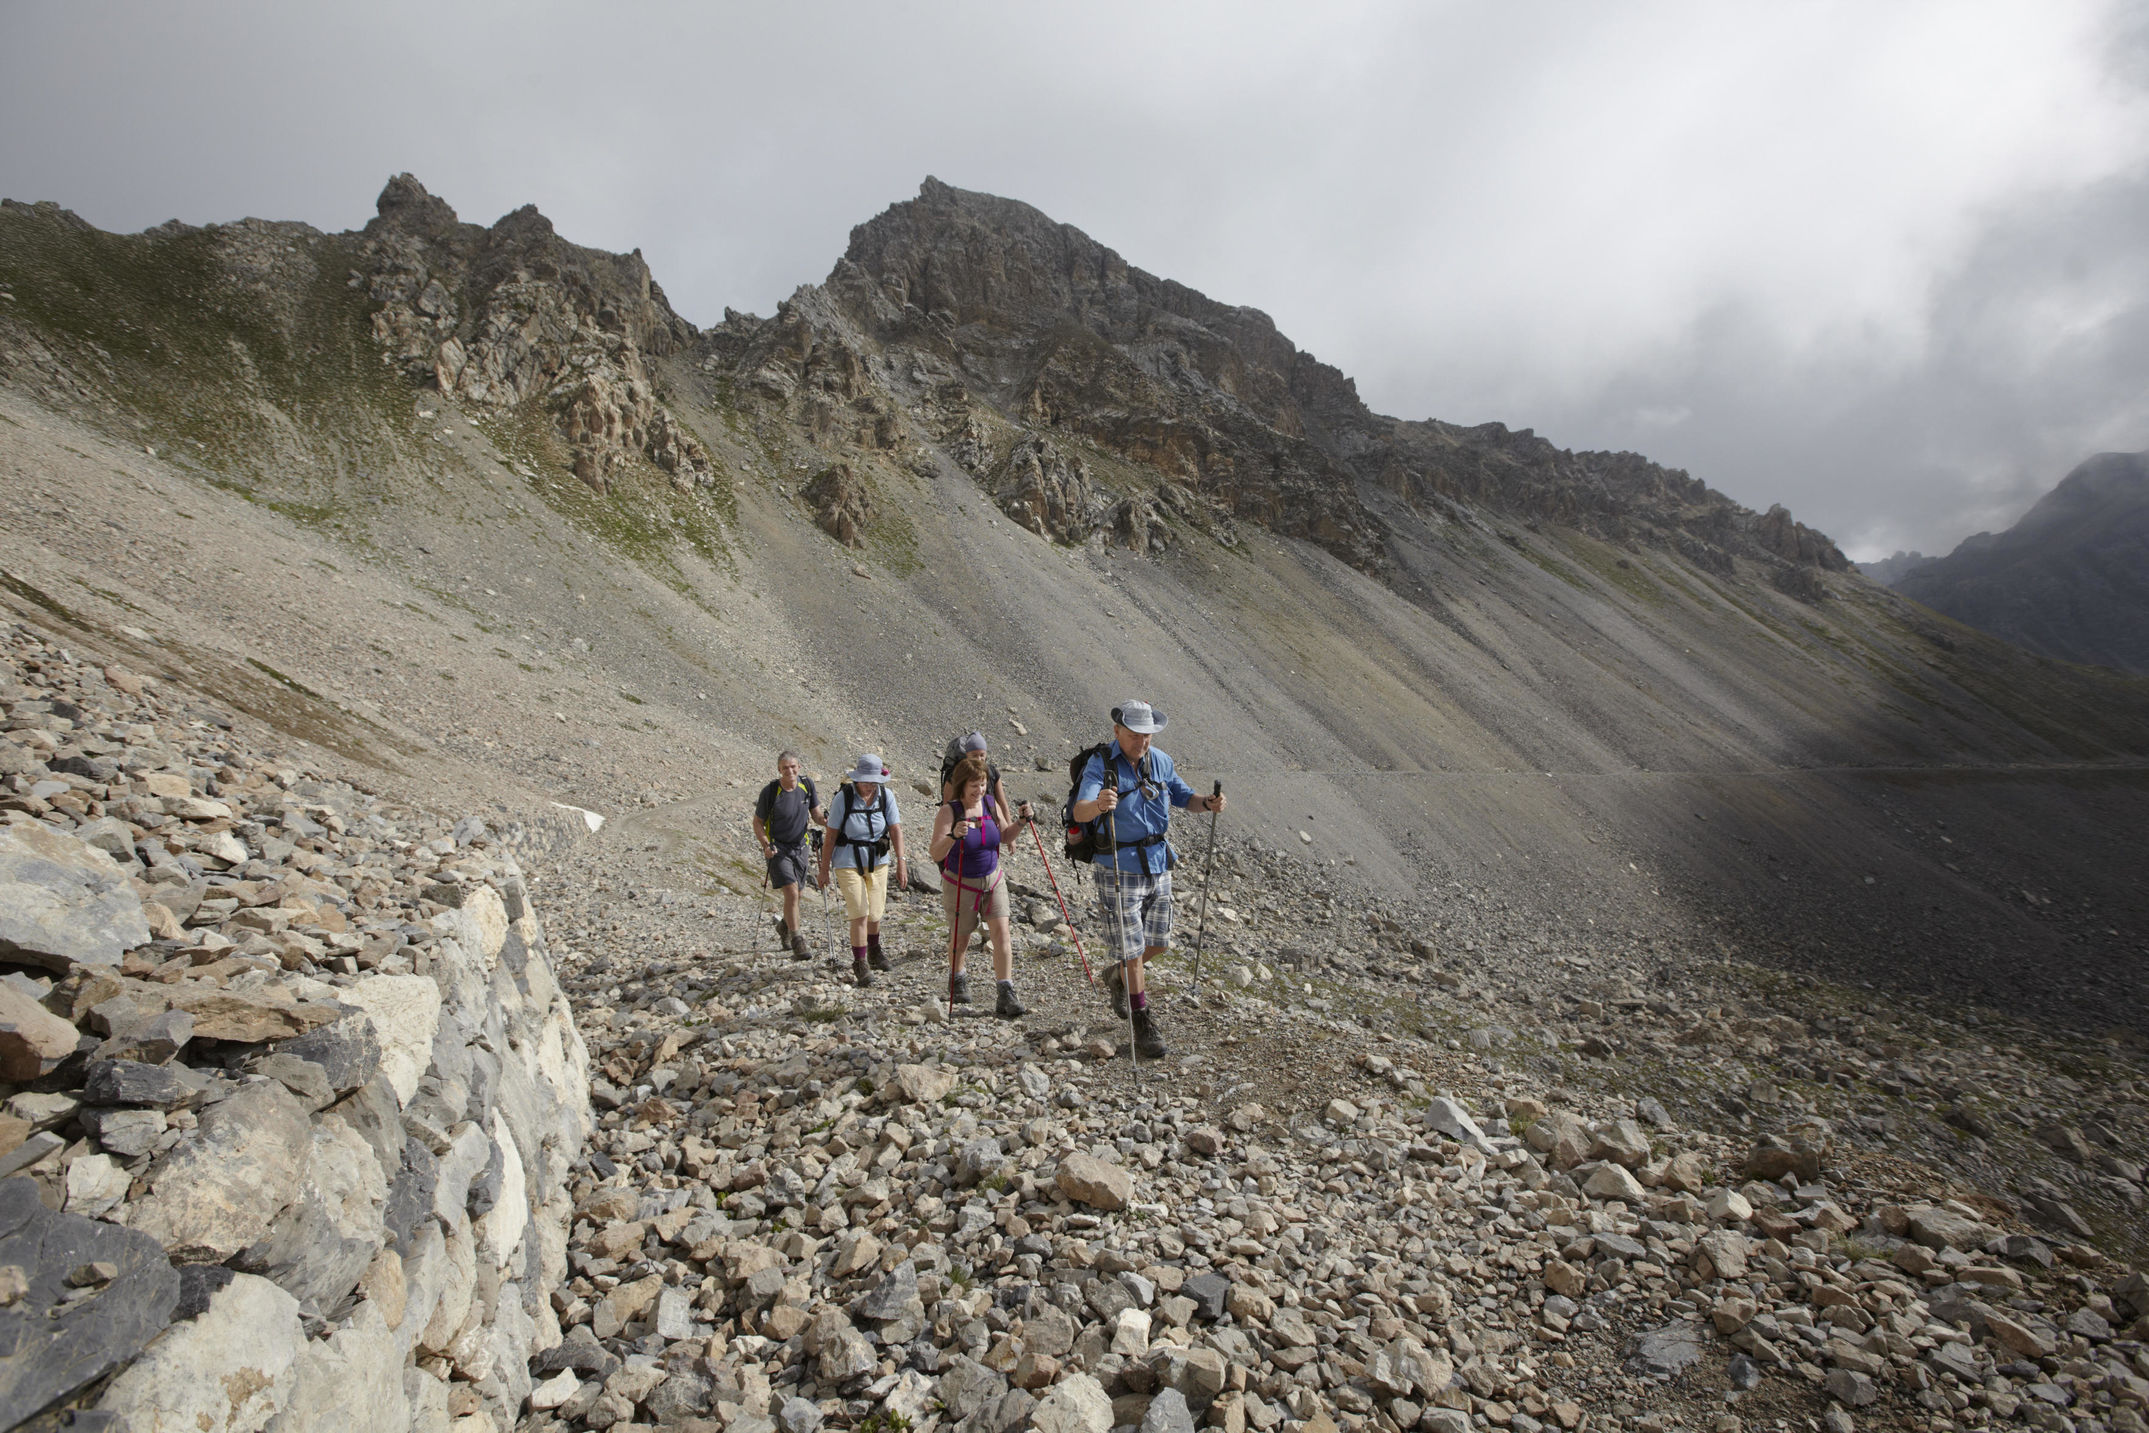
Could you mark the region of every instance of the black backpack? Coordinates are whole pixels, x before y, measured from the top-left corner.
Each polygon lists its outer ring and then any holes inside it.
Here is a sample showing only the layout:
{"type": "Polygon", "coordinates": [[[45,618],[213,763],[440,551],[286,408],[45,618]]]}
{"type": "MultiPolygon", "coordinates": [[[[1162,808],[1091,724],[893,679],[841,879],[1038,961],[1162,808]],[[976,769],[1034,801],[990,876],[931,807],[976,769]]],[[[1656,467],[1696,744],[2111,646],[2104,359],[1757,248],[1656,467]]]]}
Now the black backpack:
{"type": "Polygon", "coordinates": [[[862,874],[868,874],[877,869],[889,853],[892,844],[887,834],[890,809],[890,796],[885,782],[881,785],[873,812],[882,818],[882,833],[872,840],[860,840],[847,837],[847,823],[850,815],[855,814],[855,788],[848,780],[839,786],[837,795],[842,804],[842,816],[831,820],[831,836],[836,846],[859,847],[864,854],[866,863],[859,868],[862,874]]]}
{"type": "MultiPolygon", "coordinates": [[[[956,738],[945,751],[939,777],[940,791],[944,795],[955,768],[968,753],[961,750],[957,744],[961,738],[956,738]]],[[[997,766],[988,759],[988,795],[1000,790],[1001,774],[997,766]]]]}
{"type": "Polygon", "coordinates": [[[1109,760],[1111,742],[1101,742],[1076,754],[1069,760],[1069,787],[1062,807],[1065,857],[1071,862],[1086,863],[1094,861],[1098,850],[1097,827],[1102,815],[1089,822],[1077,822],[1071,813],[1087,765],[1092,758],[1107,758],[1107,775],[1116,787],[1116,770],[1109,760]]]}

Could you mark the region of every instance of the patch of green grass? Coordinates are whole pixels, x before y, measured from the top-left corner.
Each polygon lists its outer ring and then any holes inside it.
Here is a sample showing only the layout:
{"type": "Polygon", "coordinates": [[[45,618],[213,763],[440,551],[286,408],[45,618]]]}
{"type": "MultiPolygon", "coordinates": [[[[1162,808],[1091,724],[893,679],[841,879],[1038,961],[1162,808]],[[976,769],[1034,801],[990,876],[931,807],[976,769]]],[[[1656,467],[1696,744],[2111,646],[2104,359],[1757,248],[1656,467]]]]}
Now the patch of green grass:
{"type": "Polygon", "coordinates": [[[247,665],[254,668],[290,690],[319,701],[328,700],[300,682],[256,659],[250,657],[246,659],[247,665]]]}

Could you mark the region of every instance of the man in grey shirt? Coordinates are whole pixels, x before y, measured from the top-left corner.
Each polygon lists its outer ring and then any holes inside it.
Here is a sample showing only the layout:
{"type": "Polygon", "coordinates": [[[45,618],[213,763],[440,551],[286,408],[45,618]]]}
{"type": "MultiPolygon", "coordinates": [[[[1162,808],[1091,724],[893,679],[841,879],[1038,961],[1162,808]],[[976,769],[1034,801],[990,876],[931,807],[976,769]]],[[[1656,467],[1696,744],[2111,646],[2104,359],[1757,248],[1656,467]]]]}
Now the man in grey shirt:
{"type": "Polygon", "coordinates": [[[807,839],[811,824],[826,824],[812,780],[801,776],[801,761],[796,752],[785,750],[778,758],[778,778],[764,786],[756,801],[753,830],[767,865],[768,880],[781,897],[783,913],[778,924],[779,936],[789,942],[795,960],[811,959],[811,952],[799,926],[800,884],[813,870],[807,839]]]}

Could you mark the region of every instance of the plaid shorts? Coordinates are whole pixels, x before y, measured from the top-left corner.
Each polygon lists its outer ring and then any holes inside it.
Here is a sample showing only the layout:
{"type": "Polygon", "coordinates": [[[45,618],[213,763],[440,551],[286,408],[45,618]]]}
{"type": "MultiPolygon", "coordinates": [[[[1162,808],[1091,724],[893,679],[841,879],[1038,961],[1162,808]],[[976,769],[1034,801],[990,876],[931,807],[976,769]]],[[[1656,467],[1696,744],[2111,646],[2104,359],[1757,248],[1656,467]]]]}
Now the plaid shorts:
{"type": "Polygon", "coordinates": [[[1118,959],[1128,959],[1145,947],[1168,948],[1173,924],[1173,899],[1170,873],[1144,874],[1098,865],[1093,868],[1099,911],[1108,936],[1116,931],[1115,952],[1118,959]]]}

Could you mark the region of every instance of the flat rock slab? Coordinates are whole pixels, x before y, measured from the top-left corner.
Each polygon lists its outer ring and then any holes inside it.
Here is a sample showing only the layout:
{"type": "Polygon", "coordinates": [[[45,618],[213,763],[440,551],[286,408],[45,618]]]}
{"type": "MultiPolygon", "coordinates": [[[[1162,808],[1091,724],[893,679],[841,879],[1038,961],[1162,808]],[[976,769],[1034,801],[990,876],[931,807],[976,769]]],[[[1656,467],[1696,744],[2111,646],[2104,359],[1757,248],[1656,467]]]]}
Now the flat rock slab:
{"type": "Polygon", "coordinates": [[[49,1404],[127,1362],[165,1328],[178,1301],[180,1281],[155,1238],[100,1221],[48,1211],[41,1202],[35,1180],[19,1178],[0,1182],[0,1265],[21,1268],[28,1291],[0,1313],[0,1426],[11,1428],[49,1404]],[[71,1271],[98,1261],[115,1266],[117,1275],[96,1293],[61,1306],[71,1271]]]}
{"type": "Polygon", "coordinates": [[[1700,1324],[1677,1321],[1638,1334],[1630,1345],[1628,1368],[1635,1373],[1669,1379],[1675,1377],[1701,1359],[1704,1348],[1704,1335],[1700,1324]]]}
{"type": "Polygon", "coordinates": [[[193,1037],[253,1044],[300,1035],[341,1018],[344,1013],[338,1006],[319,1002],[299,1001],[273,985],[244,994],[218,989],[168,986],[170,1008],[186,1011],[193,1019],[193,1037]]]}
{"type": "Polygon", "coordinates": [[[125,951],[148,942],[150,934],[141,900],[129,883],[127,874],[105,851],[38,823],[0,825],[0,955],[61,970],[76,966],[117,967],[125,951]]]}
{"type": "Polygon", "coordinates": [[[1466,1110],[1453,1100],[1444,1096],[1435,1098],[1428,1107],[1425,1118],[1431,1128],[1469,1147],[1482,1151],[1491,1151],[1492,1145],[1483,1130],[1466,1110]]]}

